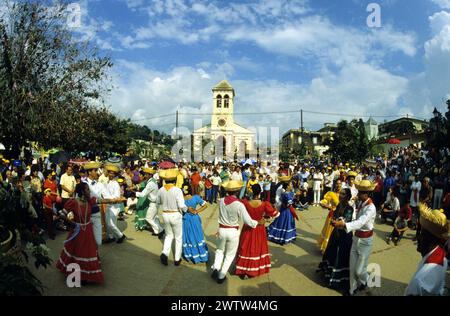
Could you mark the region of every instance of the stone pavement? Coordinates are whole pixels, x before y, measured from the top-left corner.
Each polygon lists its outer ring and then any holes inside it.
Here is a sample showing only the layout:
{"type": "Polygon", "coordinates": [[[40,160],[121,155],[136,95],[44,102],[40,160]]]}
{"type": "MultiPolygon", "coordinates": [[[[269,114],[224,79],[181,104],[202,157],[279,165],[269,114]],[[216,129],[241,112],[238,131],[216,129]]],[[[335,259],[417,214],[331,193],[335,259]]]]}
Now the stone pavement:
{"type": "MultiPolygon", "coordinates": [[[[206,239],[211,253],[209,263],[195,265],[185,262],[179,267],[173,266],[173,251],[169,261],[169,266],[160,265],[159,257],[162,246],[162,242],[148,232],[136,232],[133,223],[134,216],[129,217],[124,221],[118,223],[129,239],[121,245],[115,243],[101,246],[100,253],[105,280],[103,285],[91,285],[80,288],[67,288],[64,276],[54,267],[67,233],[59,233],[55,241],[49,240],[47,244],[51,250],[51,256],[54,261],[52,266],[46,269],[32,270],[46,287],[45,295],[111,295],[115,296],[132,295],[161,296],[286,296],[336,296],[341,294],[324,286],[323,278],[314,271],[321,259],[321,255],[317,248],[316,241],[324,223],[327,212],[320,207],[312,207],[307,211],[298,213],[300,220],[297,224],[298,239],[293,243],[283,247],[269,242],[272,259],[272,267],[269,274],[256,278],[242,280],[236,276],[229,276],[224,284],[218,285],[210,277],[210,267],[214,259],[217,225],[218,207],[215,203],[201,214],[206,239]]],[[[414,274],[421,258],[416,250],[416,246],[411,240],[414,234],[413,230],[408,232],[398,246],[385,244],[384,238],[392,229],[392,225],[378,224],[375,228],[374,247],[369,262],[379,264],[381,268],[381,288],[371,288],[365,295],[381,295],[385,296],[402,295],[409,281],[414,274]]]]}

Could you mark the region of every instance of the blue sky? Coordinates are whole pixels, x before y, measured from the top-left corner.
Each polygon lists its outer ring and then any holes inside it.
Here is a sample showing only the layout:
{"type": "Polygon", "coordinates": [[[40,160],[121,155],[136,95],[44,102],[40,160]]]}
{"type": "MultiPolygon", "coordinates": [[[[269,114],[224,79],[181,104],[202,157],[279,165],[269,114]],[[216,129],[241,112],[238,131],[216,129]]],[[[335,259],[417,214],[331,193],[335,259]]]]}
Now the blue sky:
{"type": "MultiPolygon", "coordinates": [[[[173,128],[174,116],[145,119],[176,112],[195,114],[210,113],[212,109],[211,87],[226,78],[236,89],[235,112],[268,112],[280,110],[288,111],[302,108],[307,111],[343,113],[339,115],[305,114],[305,126],[309,129],[318,129],[326,122],[333,122],[361,115],[393,116],[410,114],[419,118],[429,118],[435,105],[445,113],[444,99],[450,98],[450,0],[385,0],[381,1],[349,0],[271,0],[249,1],[173,0],[85,0],[80,2],[82,10],[82,26],[75,32],[96,43],[103,53],[111,57],[115,63],[111,76],[115,87],[108,100],[112,110],[124,117],[129,117],[152,128],[168,131],[173,128]],[[381,6],[381,28],[367,27],[367,4],[375,2],[381,6]]],[[[276,115],[240,115],[235,117],[238,122],[248,126],[279,126],[281,131],[299,127],[299,116],[280,114],[276,115]]],[[[180,115],[181,123],[191,129],[194,116],[180,115]]],[[[205,123],[209,123],[209,116],[202,116],[205,123]]]]}

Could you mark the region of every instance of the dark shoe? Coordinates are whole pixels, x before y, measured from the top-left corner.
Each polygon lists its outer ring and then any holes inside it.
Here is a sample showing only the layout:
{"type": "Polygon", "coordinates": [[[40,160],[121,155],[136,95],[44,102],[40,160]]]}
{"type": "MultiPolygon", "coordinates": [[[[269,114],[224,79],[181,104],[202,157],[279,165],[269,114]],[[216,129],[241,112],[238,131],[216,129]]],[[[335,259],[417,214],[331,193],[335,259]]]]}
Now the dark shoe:
{"type": "Polygon", "coordinates": [[[124,242],[127,237],[123,234],[123,235],[118,241],[117,239],[117,244],[120,244],[124,242]]]}
{"type": "Polygon", "coordinates": [[[354,296],[354,294],[351,294],[349,290],[346,290],[343,294],[343,296],[354,296]]]}
{"type": "Polygon", "coordinates": [[[387,238],[386,241],[386,242],[389,246],[391,239],[389,238],[387,238]]]}
{"type": "Polygon", "coordinates": [[[113,242],[117,240],[114,238],[109,238],[102,243],[104,244],[108,244],[113,242]]]}
{"type": "Polygon", "coordinates": [[[175,261],[174,264],[176,266],[180,266],[180,265],[182,261],[181,258],[179,261],[175,261]]]}
{"type": "Polygon", "coordinates": [[[396,240],[393,241],[393,242],[396,247],[398,245],[398,241],[396,240]]]}
{"type": "Polygon", "coordinates": [[[156,236],[158,236],[158,240],[159,238],[160,240],[164,238],[165,231],[164,230],[156,236]]]}
{"type": "Polygon", "coordinates": [[[367,286],[366,284],[362,284],[358,287],[357,291],[361,292],[365,290],[366,290],[367,286]]]}
{"type": "Polygon", "coordinates": [[[220,284],[224,283],[227,278],[225,277],[222,279],[217,279],[217,283],[220,284]]]}
{"type": "Polygon", "coordinates": [[[162,264],[166,266],[168,265],[168,258],[165,254],[161,254],[160,259],[162,264]]]}
{"type": "Polygon", "coordinates": [[[213,270],[212,275],[211,273],[211,278],[215,279],[216,280],[217,280],[218,274],[218,270],[213,270]]]}
{"type": "Polygon", "coordinates": [[[244,275],[239,275],[239,277],[241,280],[245,280],[246,276],[244,275]]]}

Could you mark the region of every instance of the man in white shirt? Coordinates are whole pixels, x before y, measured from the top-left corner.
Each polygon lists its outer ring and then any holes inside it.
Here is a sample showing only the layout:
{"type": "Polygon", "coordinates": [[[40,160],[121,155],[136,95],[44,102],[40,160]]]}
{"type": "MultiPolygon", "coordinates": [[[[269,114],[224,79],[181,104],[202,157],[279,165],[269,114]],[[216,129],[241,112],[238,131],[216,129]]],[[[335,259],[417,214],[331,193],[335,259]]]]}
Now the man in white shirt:
{"type": "Polygon", "coordinates": [[[358,190],[358,197],[359,201],[356,214],[356,219],[347,223],[343,220],[336,221],[332,219],[332,225],[336,228],[345,229],[347,233],[354,232],[353,241],[350,256],[350,286],[349,295],[354,295],[357,290],[363,291],[367,286],[369,277],[367,270],[368,260],[372,250],[373,240],[373,229],[376,216],[376,208],[372,201],[369,197],[369,193],[373,191],[376,185],[367,180],[363,180],[355,185],[358,190]]]}
{"type": "MultiPolygon", "coordinates": [[[[104,243],[109,243],[115,241],[119,244],[123,243],[126,237],[120,230],[117,226],[117,217],[120,212],[121,208],[119,204],[108,204],[106,214],[106,226],[107,230],[108,238],[104,243]]],[[[108,172],[108,178],[109,180],[106,186],[102,195],[104,199],[115,200],[120,200],[121,196],[121,192],[119,183],[117,182],[116,178],[119,173],[119,167],[112,165],[106,165],[104,169],[108,172]]]]}
{"type": "Polygon", "coordinates": [[[158,186],[157,182],[154,178],[154,174],[156,174],[156,170],[153,168],[144,168],[143,171],[145,174],[145,181],[147,181],[146,186],[142,192],[136,192],[136,197],[143,197],[148,198],[149,202],[149,206],[147,210],[146,217],[145,219],[152,228],[154,236],[158,236],[161,240],[164,234],[164,230],[158,218],[157,200],[158,194],[158,186]]]}
{"type": "Polygon", "coordinates": [[[423,258],[420,263],[417,271],[405,291],[405,296],[417,296],[440,295],[444,295],[445,289],[445,281],[448,263],[444,246],[445,242],[448,238],[449,224],[445,215],[440,210],[431,210],[423,204],[419,204],[420,214],[420,223],[422,227],[418,237],[418,245],[417,249],[421,254],[423,258]]]}
{"type": "Polygon", "coordinates": [[[166,170],[162,170],[159,175],[165,181],[165,185],[159,189],[157,196],[157,203],[162,211],[162,215],[164,222],[165,236],[163,248],[160,258],[162,264],[168,266],[168,258],[170,254],[173,241],[175,238],[175,266],[179,266],[181,263],[182,247],[182,223],[183,213],[187,211],[187,207],[184,200],[183,193],[180,188],[176,187],[175,183],[179,172],[177,169],[170,169],[166,170]]]}
{"type": "Polygon", "coordinates": [[[233,172],[231,176],[231,180],[238,181],[243,181],[242,173],[241,172],[240,167],[236,167],[235,171],[233,172]]]}
{"type": "Polygon", "coordinates": [[[219,226],[218,237],[219,239],[217,249],[215,255],[215,260],[212,267],[213,271],[212,276],[220,285],[226,280],[226,275],[230,266],[235,258],[239,243],[239,220],[242,219],[244,223],[253,228],[257,227],[258,224],[264,224],[264,219],[259,223],[251,218],[242,202],[238,198],[240,191],[244,185],[243,181],[236,181],[232,180],[223,184],[224,189],[227,191],[227,196],[219,201],[219,226]]]}
{"type": "MultiPolygon", "coordinates": [[[[104,185],[98,182],[98,170],[101,164],[94,162],[90,162],[85,164],[83,169],[87,171],[87,176],[86,183],[88,184],[90,191],[90,196],[96,198],[98,203],[99,203],[102,197],[102,194],[105,189],[104,185]]],[[[102,225],[100,208],[98,204],[92,207],[92,212],[91,219],[93,226],[93,230],[95,239],[98,246],[102,245],[102,225]]]]}
{"type": "Polygon", "coordinates": [[[75,177],[73,175],[73,170],[72,166],[69,165],[66,170],[66,173],[65,173],[61,176],[60,183],[62,190],[62,192],[61,196],[63,204],[64,205],[66,201],[74,196],[75,189],[76,183],[75,177]]]}

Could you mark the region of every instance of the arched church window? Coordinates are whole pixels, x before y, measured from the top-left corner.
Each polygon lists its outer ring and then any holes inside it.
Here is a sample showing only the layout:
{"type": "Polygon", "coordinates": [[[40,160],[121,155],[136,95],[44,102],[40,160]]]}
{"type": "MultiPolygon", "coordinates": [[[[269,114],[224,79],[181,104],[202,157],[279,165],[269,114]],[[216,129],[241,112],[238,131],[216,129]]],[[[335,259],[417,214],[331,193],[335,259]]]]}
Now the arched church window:
{"type": "Polygon", "coordinates": [[[217,97],[217,108],[221,108],[222,106],[222,97],[223,96],[219,95],[217,97]]]}
{"type": "Polygon", "coordinates": [[[224,108],[229,108],[229,97],[230,96],[226,95],[224,97],[224,108]]]}

